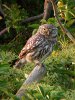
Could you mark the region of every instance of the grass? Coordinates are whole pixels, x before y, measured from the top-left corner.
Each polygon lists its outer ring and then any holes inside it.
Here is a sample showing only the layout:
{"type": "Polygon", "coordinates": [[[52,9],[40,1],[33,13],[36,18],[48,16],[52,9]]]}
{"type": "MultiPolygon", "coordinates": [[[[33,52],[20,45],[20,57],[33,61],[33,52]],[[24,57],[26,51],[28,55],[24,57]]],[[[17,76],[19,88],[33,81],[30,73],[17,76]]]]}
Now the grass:
{"type": "MultiPolygon", "coordinates": [[[[75,46],[71,44],[69,45],[68,45],[61,50],[54,50],[52,54],[44,61],[45,64],[47,69],[47,73],[45,77],[37,84],[37,87],[35,84],[29,87],[28,88],[27,90],[25,99],[22,100],[64,100],[74,100],[75,96],[75,46]]],[[[32,64],[26,64],[24,68],[22,70],[16,69],[11,68],[9,62],[16,58],[18,55],[17,56],[13,50],[13,53],[11,48],[11,50],[7,49],[9,46],[6,48],[5,44],[4,46],[0,46],[0,99],[3,100],[9,100],[10,96],[11,97],[15,100],[18,100],[15,98],[15,94],[22,84],[25,79],[26,79],[26,75],[28,75],[33,68],[35,66],[32,64]]]]}

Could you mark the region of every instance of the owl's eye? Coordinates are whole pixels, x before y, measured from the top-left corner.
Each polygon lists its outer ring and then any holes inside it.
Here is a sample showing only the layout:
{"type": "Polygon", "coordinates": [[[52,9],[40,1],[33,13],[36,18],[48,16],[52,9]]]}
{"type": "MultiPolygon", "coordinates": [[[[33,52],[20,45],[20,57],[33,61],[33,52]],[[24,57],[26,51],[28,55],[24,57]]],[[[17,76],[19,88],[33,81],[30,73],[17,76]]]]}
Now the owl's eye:
{"type": "Polygon", "coordinates": [[[44,27],[43,30],[46,30],[44,27]]]}

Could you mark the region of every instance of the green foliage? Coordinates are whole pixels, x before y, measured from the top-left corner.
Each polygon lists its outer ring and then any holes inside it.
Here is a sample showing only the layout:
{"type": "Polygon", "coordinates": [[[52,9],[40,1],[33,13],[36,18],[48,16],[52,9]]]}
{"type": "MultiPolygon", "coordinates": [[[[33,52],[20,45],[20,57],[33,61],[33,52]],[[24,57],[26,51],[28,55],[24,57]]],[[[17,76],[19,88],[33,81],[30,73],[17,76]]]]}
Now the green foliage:
{"type": "Polygon", "coordinates": [[[73,46],[69,46],[71,47],[67,47],[63,49],[63,50],[59,52],[60,51],[53,51],[52,55],[47,59],[46,64],[48,72],[47,70],[48,74],[47,72],[47,79],[46,80],[48,81],[45,81],[52,85],[55,84],[57,85],[58,84],[62,85],[64,88],[75,88],[75,84],[74,86],[75,82],[74,78],[73,81],[72,79],[74,76],[75,78],[75,64],[72,63],[75,63],[75,47],[73,46]]]}
{"type": "Polygon", "coordinates": [[[26,95],[28,98],[28,100],[59,100],[63,98],[64,98],[64,93],[63,89],[59,86],[58,87],[54,86],[47,85],[45,84],[40,84],[42,85],[38,84],[35,88],[35,83],[33,86],[29,87],[26,93],[26,95]],[[34,86],[34,90],[33,88],[34,86]]]}
{"type": "Polygon", "coordinates": [[[35,85],[36,84],[29,86],[31,87],[26,87],[28,88],[25,93],[25,95],[22,100],[74,100],[75,96],[75,90],[68,90],[68,91],[63,89],[62,87],[55,85],[57,86],[51,86],[47,84],[37,84],[36,88],[35,85]]]}
{"type": "Polygon", "coordinates": [[[6,15],[6,26],[9,28],[14,27],[12,28],[16,29],[17,33],[18,32],[24,29],[25,27],[20,25],[19,22],[24,19],[27,18],[27,14],[26,10],[19,8],[21,7],[16,4],[12,4],[10,7],[10,8],[5,5],[4,4],[5,10],[4,8],[6,15]]]}
{"type": "Polygon", "coordinates": [[[70,21],[66,23],[66,26],[69,27],[75,22],[75,19],[70,19],[72,20],[68,20],[70,21]]]}
{"type": "Polygon", "coordinates": [[[34,29],[39,27],[39,24],[32,24],[27,27],[29,27],[34,29]]]}
{"type": "Polygon", "coordinates": [[[75,23],[75,21],[73,19],[75,19],[75,12],[74,13],[75,1],[73,0],[70,1],[69,0],[59,0],[57,5],[58,5],[58,10],[59,10],[59,16],[65,20],[65,22],[68,21],[68,23],[67,24],[68,26],[70,25],[71,26],[72,24],[75,23]],[[68,24],[69,24],[69,25],[68,24]]]}
{"type": "MultiPolygon", "coordinates": [[[[74,100],[75,98],[75,45],[71,45],[69,42],[69,41],[63,33],[62,35],[61,29],[60,31],[59,26],[55,18],[50,18],[46,21],[47,20],[41,20],[40,22],[30,23],[29,22],[28,26],[21,26],[19,23],[19,21],[24,19],[28,17],[28,16],[37,15],[42,11],[43,5],[43,0],[36,0],[38,1],[32,0],[24,0],[24,8],[23,10],[22,5],[19,6],[18,4],[19,2],[15,0],[2,0],[5,15],[6,25],[9,29],[9,33],[5,34],[5,37],[8,37],[8,35],[11,35],[11,28],[15,29],[18,32],[23,32],[25,29],[25,33],[23,35],[22,33],[18,35],[6,45],[7,44],[1,45],[0,46],[0,100],[9,100],[11,97],[11,100],[18,100],[16,96],[15,95],[17,91],[18,90],[29,73],[30,73],[34,66],[33,64],[26,64],[24,68],[22,70],[14,69],[11,67],[9,66],[11,65],[10,62],[17,58],[18,55],[17,55],[20,51],[25,43],[26,43],[26,38],[27,40],[30,35],[28,34],[31,33],[31,30],[34,29],[32,33],[33,34],[35,34],[41,22],[41,24],[50,23],[48,24],[53,24],[58,27],[59,34],[58,35],[58,42],[61,44],[57,44],[54,48],[53,52],[44,62],[46,66],[47,70],[47,73],[44,79],[41,80],[39,84],[35,85],[34,83],[32,86],[27,87],[27,91],[25,93],[25,97],[22,98],[22,100],[74,100]],[[41,9],[38,10],[38,6],[35,5],[39,5],[39,8],[41,9]],[[26,7],[26,11],[25,9],[26,7]],[[37,10],[35,10],[36,8],[37,10]],[[31,6],[28,6],[29,5],[31,6]]],[[[59,17],[64,19],[65,21],[66,22],[62,22],[64,26],[66,26],[70,32],[75,32],[75,30],[74,25],[72,28],[73,23],[75,23],[75,10],[74,12],[75,6],[74,0],[59,0],[58,11],[59,9],[59,17]]],[[[74,36],[75,34],[71,34],[74,36]]],[[[14,31],[13,34],[15,33],[14,31]]],[[[2,39],[1,37],[0,39],[2,39]]]]}
{"type": "MultiPolygon", "coordinates": [[[[24,93],[26,94],[23,100],[59,100],[63,99],[67,100],[73,100],[75,92],[74,90],[75,88],[75,78],[74,80],[75,74],[75,49],[74,45],[70,45],[69,47],[68,45],[62,50],[54,50],[51,56],[47,58],[44,62],[47,68],[47,74],[43,80],[36,86],[35,84],[31,86],[27,87],[27,91],[24,93]],[[72,99],[71,98],[72,96],[72,99]]],[[[6,51],[0,50],[0,97],[1,99],[13,98],[13,100],[17,100],[15,96],[14,95],[20,87],[25,79],[26,75],[32,70],[34,65],[28,64],[25,65],[24,69],[20,70],[11,68],[9,62],[16,58],[18,56],[9,51],[6,51]]],[[[3,48],[4,50],[4,47],[0,48],[2,49],[3,48]]]]}
{"type": "Polygon", "coordinates": [[[22,71],[20,70],[16,70],[11,68],[9,62],[13,60],[14,58],[15,60],[16,55],[14,54],[12,54],[12,52],[1,51],[0,49],[0,99],[3,98],[7,98],[8,95],[10,97],[15,95],[12,94],[16,93],[16,92],[21,85],[23,81],[24,76],[22,71]]]}
{"type": "Polygon", "coordinates": [[[58,27],[58,25],[57,20],[53,17],[54,18],[49,18],[47,21],[43,19],[40,21],[42,24],[52,24],[58,27]]]}

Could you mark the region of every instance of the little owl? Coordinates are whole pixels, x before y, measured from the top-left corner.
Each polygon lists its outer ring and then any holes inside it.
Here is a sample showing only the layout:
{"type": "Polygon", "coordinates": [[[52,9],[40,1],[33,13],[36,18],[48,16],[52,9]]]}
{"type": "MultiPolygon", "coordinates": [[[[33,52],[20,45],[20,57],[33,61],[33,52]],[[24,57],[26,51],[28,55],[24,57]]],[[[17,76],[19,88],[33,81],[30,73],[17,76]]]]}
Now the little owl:
{"type": "Polygon", "coordinates": [[[19,67],[25,66],[23,65],[27,62],[33,62],[37,65],[38,64],[41,66],[42,63],[41,62],[47,57],[51,54],[54,44],[57,42],[57,37],[58,31],[56,27],[54,25],[50,24],[44,24],[40,26],[36,33],[36,34],[29,38],[29,39],[21,51],[19,55],[19,60],[15,63],[14,67],[21,68],[19,67]]]}

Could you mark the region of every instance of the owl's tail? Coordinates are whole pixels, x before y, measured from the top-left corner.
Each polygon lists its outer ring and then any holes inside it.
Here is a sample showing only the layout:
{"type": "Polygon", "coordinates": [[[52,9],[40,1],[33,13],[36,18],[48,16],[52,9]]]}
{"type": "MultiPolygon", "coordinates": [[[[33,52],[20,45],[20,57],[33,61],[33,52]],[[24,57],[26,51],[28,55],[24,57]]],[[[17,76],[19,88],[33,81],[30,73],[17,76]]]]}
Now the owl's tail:
{"type": "Polygon", "coordinates": [[[26,62],[25,58],[23,58],[21,59],[16,61],[16,62],[13,67],[15,68],[19,68],[17,69],[24,67],[24,66],[26,63],[26,62]]]}
{"type": "Polygon", "coordinates": [[[18,69],[23,67],[26,63],[26,62],[25,58],[19,59],[17,58],[15,59],[10,62],[9,61],[10,67],[18,68],[18,69]]]}

